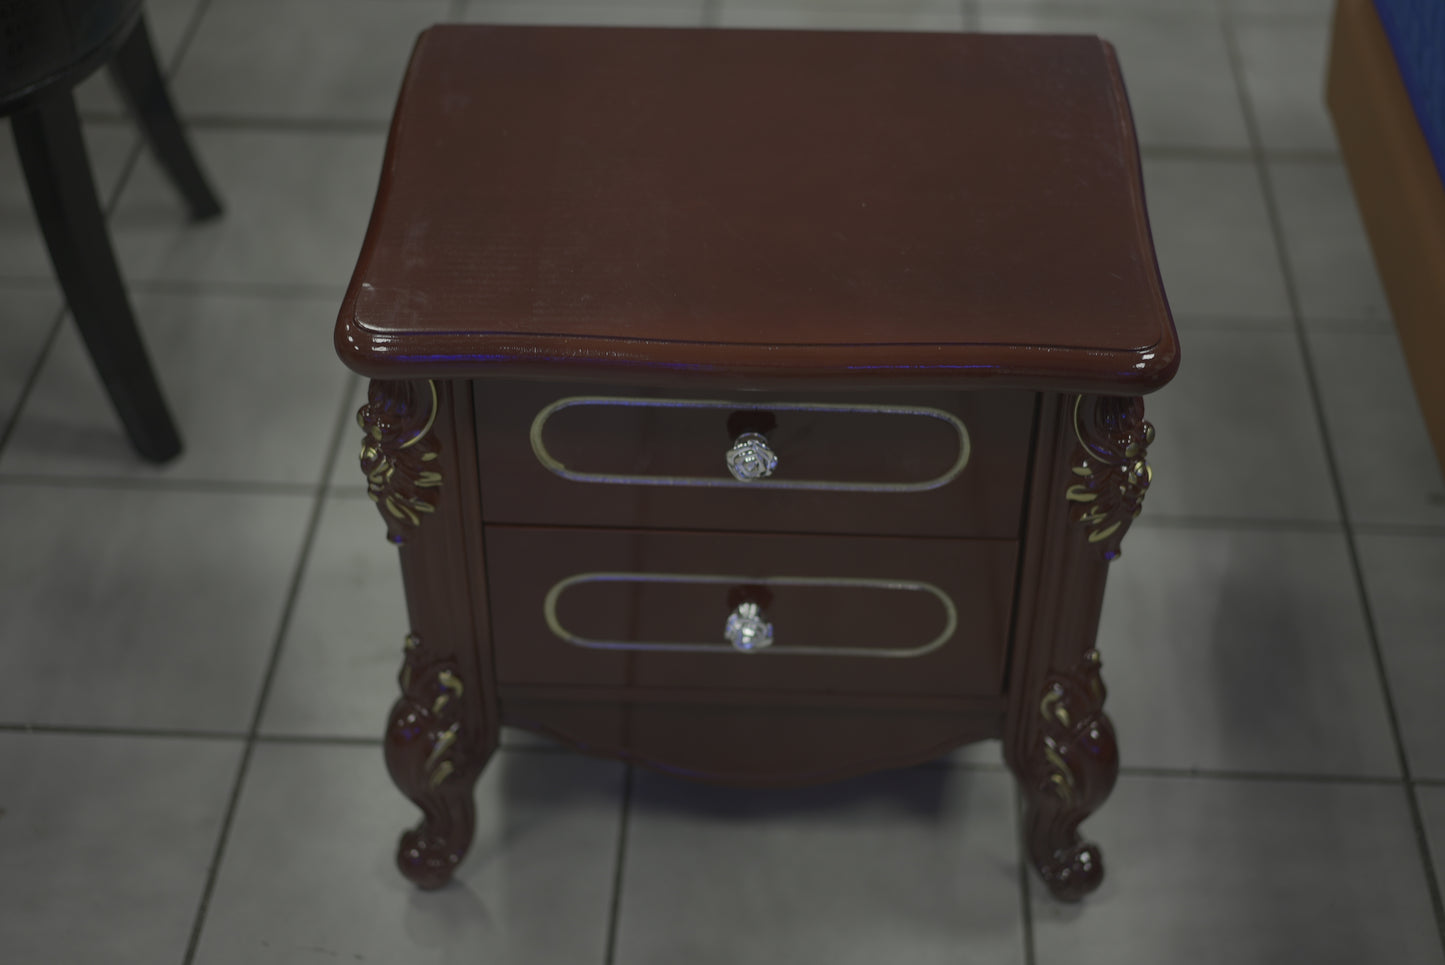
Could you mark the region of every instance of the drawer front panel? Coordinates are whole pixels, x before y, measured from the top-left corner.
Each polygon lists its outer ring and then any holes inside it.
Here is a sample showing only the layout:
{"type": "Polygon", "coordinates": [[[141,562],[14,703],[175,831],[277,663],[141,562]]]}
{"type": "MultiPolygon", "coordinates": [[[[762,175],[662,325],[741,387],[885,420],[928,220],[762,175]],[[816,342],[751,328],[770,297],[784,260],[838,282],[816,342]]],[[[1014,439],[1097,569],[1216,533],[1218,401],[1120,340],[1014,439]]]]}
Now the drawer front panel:
{"type": "Polygon", "coordinates": [[[956,697],[993,696],[1000,693],[1017,549],[1013,541],[908,540],[892,538],[585,530],[492,526],[486,532],[496,669],[499,683],[593,687],[772,691],[956,697]]]}
{"type": "Polygon", "coordinates": [[[589,386],[483,381],[475,384],[484,514],[498,523],[958,536],[1016,539],[1034,410],[1034,395],[1020,392],[934,392],[899,396],[777,395],[732,398],[610,394],[589,386]],[[744,432],[762,440],[778,461],[769,476],[741,481],[730,473],[726,455],[744,432]]]}

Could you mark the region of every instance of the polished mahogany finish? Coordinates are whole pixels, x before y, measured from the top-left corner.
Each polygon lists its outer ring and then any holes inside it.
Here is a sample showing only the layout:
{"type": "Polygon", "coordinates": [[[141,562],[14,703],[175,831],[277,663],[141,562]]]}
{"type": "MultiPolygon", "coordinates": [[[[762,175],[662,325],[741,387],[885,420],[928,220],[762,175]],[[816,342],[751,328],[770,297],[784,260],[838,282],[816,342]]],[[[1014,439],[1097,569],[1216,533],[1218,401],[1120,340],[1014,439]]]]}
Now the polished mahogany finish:
{"type": "Polygon", "coordinates": [[[400,550],[412,630],[385,744],[390,773],[424,815],[397,852],[403,873],[428,889],[445,883],[474,834],[471,788],[507,722],[601,753],[700,780],[756,786],[819,782],[924,761],[970,741],[999,737],[1023,791],[1028,855],[1054,895],[1075,900],[1099,885],[1103,859],[1077,829],[1112,790],[1119,759],[1094,646],[1106,572],[1147,492],[1149,427],[1138,396],[1171,378],[1179,355],[1147,231],[1130,120],[1110,47],[1093,38],[440,27],[420,40],[396,115],[373,219],[335,331],[342,359],[374,380],[360,419],[367,486],[400,550]]]}
{"type": "Polygon", "coordinates": [[[1018,539],[1028,452],[1015,444],[1033,430],[1035,394],[1020,391],[859,393],[781,392],[755,394],[485,380],[475,384],[479,446],[487,458],[481,502],[488,522],[660,528],[685,528],[1018,539]],[[735,437],[755,423],[772,426],[765,435],[781,461],[777,476],[742,485],[729,476],[724,457],[735,437]],[[549,468],[534,451],[533,429],[538,444],[557,465],[549,468]],[[767,500],[758,491],[772,487],[767,500]]]}
{"type": "Polygon", "coordinates": [[[486,594],[473,594],[473,581],[485,582],[486,570],[480,542],[481,522],[476,513],[476,465],[469,435],[472,430],[470,398],[465,383],[374,382],[357,419],[363,428],[362,459],[369,491],[387,521],[390,537],[399,546],[410,624],[399,680],[401,695],[391,710],[385,730],[385,761],[394,783],[422,810],[423,822],[401,837],[396,860],[404,875],[425,889],[444,885],[470,844],[476,823],[471,789],[498,743],[500,722],[495,689],[490,685],[491,651],[486,594]],[[418,526],[422,518],[437,514],[452,525],[418,526]]]}
{"type": "Polygon", "coordinates": [[[493,631],[509,644],[497,650],[495,668],[498,685],[523,683],[646,689],[654,688],[954,697],[991,697],[1000,694],[1018,548],[1015,542],[790,536],[758,533],[667,533],[631,530],[556,530],[540,528],[488,527],[485,536],[488,551],[511,564],[491,577],[493,631]],[[744,601],[755,601],[776,628],[775,644],[757,653],[739,654],[722,639],[728,614],[744,601]],[[713,650],[608,649],[559,638],[544,622],[545,596],[562,582],[579,574],[598,574],[560,589],[553,607],[559,628],[581,640],[608,643],[711,645],[713,650]],[[847,652],[844,656],[815,655],[819,649],[847,652]]]}
{"type": "Polygon", "coordinates": [[[384,182],[338,329],[339,348],[351,367],[373,377],[576,376],[646,382],[704,377],[734,385],[787,378],[890,385],[1002,384],[1081,391],[1142,392],[1169,380],[1178,352],[1152,253],[1127,105],[1112,49],[1095,38],[562,28],[440,27],[422,35],[406,79],[384,165],[384,182]]]}
{"type": "Polygon", "coordinates": [[[729,700],[710,695],[707,701],[653,694],[647,701],[617,699],[609,693],[592,692],[590,699],[554,694],[540,698],[530,691],[501,685],[498,690],[506,709],[503,722],[560,740],[588,752],[614,757],[670,774],[715,784],[750,787],[787,787],[841,780],[885,769],[911,766],[935,760],[964,743],[997,737],[1002,729],[1003,702],[981,703],[969,708],[903,706],[855,700],[839,703],[793,697],[784,702],[739,697],[729,700]]]}
{"type": "Polygon", "coordinates": [[[1078,835],[1078,825],[1108,797],[1118,773],[1118,752],[1112,726],[1103,710],[1105,691],[1098,671],[1102,660],[1093,646],[1103,599],[1107,563],[1118,556],[1122,540],[1138,513],[1150,479],[1146,448],[1154,435],[1138,397],[1046,396],[1034,444],[1035,458],[1010,670],[1011,699],[1004,736],[1004,756],[1019,779],[1025,798],[1025,839],[1035,866],[1056,897],[1074,901],[1098,886],[1104,869],[1098,848],[1078,835]]]}

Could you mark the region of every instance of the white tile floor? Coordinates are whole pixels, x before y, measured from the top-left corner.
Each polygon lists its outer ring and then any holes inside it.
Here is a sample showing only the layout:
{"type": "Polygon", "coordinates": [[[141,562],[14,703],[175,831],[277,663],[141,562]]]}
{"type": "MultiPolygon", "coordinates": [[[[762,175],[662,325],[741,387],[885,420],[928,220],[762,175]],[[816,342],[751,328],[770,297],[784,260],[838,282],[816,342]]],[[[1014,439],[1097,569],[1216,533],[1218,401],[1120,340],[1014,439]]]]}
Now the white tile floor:
{"type": "Polygon", "coordinates": [[[154,30],[203,157],[229,207],[224,220],[192,227],[99,77],[81,90],[95,164],[135,303],[190,448],[162,471],[132,458],[65,318],[7,140],[0,147],[0,522],[9,550],[0,559],[0,958],[9,963],[491,962],[548,965],[865,962],[1442,964],[1439,877],[1445,862],[1445,484],[1431,454],[1320,96],[1329,0],[150,0],[154,30]],[[352,421],[359,385],[330,355],[330,326],[369,212],[391,102],[414,31],[442,18],[518,22],[1098,32],[1116,39],[1138,115],[1156,240],[1185,348],[1180,379],[1149,404],[1159,432],[1150,502],[1113,573],[1100,638],[1125,767],[1114,797],[1087,826],[1109,855],[1106,885],[1079,908],[1057,905],[1020,869],[1012,782],[988,746],[928,767],[811,791],[754,793],[694,787],[510,736],[477,789],[480,833],[454,887],[415,893],[390,866],[395,835],[414,814],[385,778],[378,740],[405,629],[394,557],[357,482],[352,421]]]}

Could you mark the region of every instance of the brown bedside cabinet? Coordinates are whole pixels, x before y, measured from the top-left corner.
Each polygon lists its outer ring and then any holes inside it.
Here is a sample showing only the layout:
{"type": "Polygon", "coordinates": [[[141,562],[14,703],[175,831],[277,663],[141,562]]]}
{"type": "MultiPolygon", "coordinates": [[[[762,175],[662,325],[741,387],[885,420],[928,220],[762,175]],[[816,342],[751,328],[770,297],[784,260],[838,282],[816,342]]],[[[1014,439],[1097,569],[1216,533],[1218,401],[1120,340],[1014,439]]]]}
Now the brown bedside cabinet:
{"type": "Polygon", "coordinates": [[[818,782],[925,761],[967,742],[999,737],[1027,800],[1026,832],[1032,860],[1056,896],[1074,900],[1099,884],[1102,860],[1076,828],[1110,793],[1118,766],[1094,641],[1107,568],[1145,495],[1150,435],[1139,397],[1171,379],[1179,352],[1150,241],[1131,120],[1112,50],[1097,38],[442,26],[419,39],[393,122],[377,202],[335,333],[342,360],[373,381],[360,417],[367,484],[400,551],[411,629],[385,743],[389,771],[424,819],[401,839],[399,867],[422,888],[443,885],[471,843],[473,785],[508,723],[602,753],[701,780],[758,786],[818,782]]]}

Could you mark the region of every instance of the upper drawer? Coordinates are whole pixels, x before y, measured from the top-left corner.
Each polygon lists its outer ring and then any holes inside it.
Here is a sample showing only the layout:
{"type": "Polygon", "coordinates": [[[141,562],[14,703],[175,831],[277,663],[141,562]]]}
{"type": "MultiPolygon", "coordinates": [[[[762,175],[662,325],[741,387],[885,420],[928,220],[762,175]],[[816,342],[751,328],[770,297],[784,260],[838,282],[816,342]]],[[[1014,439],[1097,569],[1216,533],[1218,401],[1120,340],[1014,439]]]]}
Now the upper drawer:
{"type": "Polygon", "coordinates": [[[1011,391],[844,395],[833,394],[685,395],[549,383],[486,381],[474,383],[484,517],[497,523],[1014,538],[1018,535],[1025,470],[1035,407],[1032,393],[1011,391]],[[762,462],[777,461],[769,476],[741,481],[730,472],[728,454],[747,432],[768,448],[754,453],[762,462]]]}

